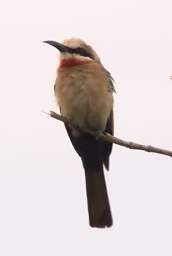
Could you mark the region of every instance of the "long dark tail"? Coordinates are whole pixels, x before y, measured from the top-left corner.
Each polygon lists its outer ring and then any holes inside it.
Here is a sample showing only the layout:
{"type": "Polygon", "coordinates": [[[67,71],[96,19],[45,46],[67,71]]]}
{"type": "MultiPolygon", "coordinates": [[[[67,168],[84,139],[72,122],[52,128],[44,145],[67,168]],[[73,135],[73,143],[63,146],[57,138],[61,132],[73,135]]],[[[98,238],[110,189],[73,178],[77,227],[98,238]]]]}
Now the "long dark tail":
{"type": "Polygon", "coordinates": [[[112,217],[110,207],[107,190],[105,180],[103,169],[104,168],[100,168],[103,170],[85,170],[86,184],[87,199],[88,205],[88,209],[90,226],[100,228],[108,227],[112,226],[112,217]]]}
{"type": "MultiPolygon", "coordinates": [[[[81,133],[77,136],[74,135],[71,128],[66,125],[67,132],[76,151],[82,159],[83,166],[85,171],[86,183],[86,187],[88,207],[90,226],[99,228],[108,227],[112,226],[112,218],[108,196],[105,180],[103,168],[103,162],[107,170],[109,166],[109,157],[112,148],[112,144],[107,143],[97,139],[88,134],[81,133]]],[[[109,127],[110,126],[108,122],[106,131],[113,133],[109,127]]]]}

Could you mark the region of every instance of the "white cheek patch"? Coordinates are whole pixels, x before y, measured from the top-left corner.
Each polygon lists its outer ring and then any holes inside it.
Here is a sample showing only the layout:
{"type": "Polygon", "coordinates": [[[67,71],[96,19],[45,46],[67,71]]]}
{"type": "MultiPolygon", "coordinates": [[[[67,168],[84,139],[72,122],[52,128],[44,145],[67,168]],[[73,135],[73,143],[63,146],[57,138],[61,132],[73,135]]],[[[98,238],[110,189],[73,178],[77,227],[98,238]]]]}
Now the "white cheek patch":
{"type": "Polygon", "coordinates": [[[63,53],[60,55],[60,59],[62,60],[65,59],[66,60],[72,58],[79,59],[77,60],[83,61],[90,60],[88,61],[93,61],[93,59],[89,57],[78,55],[80,54],[73,54],[67,53],[63,53]]]}
{"type": "Polygon", "coordinates": [[[82,56],[78,54],[74,54],[73,56],[78,59],[82,61],[83,59],[83,61],[87,60],[91,61],[89,60],[93,61],[93,59],[87,56],[82,56]]]}
{"type": "Polygon", "coordinates": [[[68,59],[72,57],[73,56],[69,53],[65,52],[66,53],[61,53],[60,56],[61,59],[68,59]]]}

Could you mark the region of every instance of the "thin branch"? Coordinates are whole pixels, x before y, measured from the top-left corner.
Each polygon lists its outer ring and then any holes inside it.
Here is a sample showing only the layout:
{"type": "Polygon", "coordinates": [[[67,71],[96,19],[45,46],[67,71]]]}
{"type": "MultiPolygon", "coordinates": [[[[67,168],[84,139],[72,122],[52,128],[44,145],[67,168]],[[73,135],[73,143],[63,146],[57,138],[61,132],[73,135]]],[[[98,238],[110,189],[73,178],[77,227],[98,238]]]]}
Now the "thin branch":
{"type": "Polygon", "coordinates": [[[126,147],[130,149],[141,150],[148,152],[156,153],[169,156],[172,157],[172,151],[171,151],[164,149],[163,149],[149,145],[145,145],[128,141],[123,140],[116,137],[114,137],[108,133],[98,133],[90,130],[84,129],[82,129],[82,130],[72,125],[72,123],[70,122],[64,117],[58,114],[53,111],[49,111],[51,112],[47,113],[49,116],[63,122],[72,128],[74,128],[86,133],[87,133],[93,136],[106,142],[111,143],[118,144],[118,145],[126,147]]]}

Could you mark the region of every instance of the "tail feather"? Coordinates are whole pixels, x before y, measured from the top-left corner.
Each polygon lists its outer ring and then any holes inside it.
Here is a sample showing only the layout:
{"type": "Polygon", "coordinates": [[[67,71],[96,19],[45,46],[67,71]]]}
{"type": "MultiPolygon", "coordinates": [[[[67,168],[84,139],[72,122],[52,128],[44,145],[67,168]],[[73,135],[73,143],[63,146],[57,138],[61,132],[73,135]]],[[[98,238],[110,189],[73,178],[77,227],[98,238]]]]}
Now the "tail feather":
{"type": "MultiPolygon", "coordinates": [[[[71,128],[65,125],[69,136],[74,147],[76,151],[81,158],[83,166],[85,171],[86,183],[86,187],[88,207],[89,218],[90,222],[90,226],[99,228],[108,227],[112,226],[112,218],[108,196],[103,169],[103,164],[107,170],[109,167],[109,158],[112,148],[112,144],[107,143],[97,139],[86,133],[79,132],[78,136],[76,136],[71,128]]],[[[111,120],[113,119],[109,117],[108,125],[107,123],[106,131],[113,134],[113,129],[111,120]]]]}
{"type": "Polygon", "coordinates": [[[108,227],[112,226],[112,218],[109,201],[107,191],[104,174],[103,169],[98,171],[94,170],[85,170],[86,184],[87,199],[88,205],[88,210],[89,216],[90,226],[100,228],[108,227]]]}

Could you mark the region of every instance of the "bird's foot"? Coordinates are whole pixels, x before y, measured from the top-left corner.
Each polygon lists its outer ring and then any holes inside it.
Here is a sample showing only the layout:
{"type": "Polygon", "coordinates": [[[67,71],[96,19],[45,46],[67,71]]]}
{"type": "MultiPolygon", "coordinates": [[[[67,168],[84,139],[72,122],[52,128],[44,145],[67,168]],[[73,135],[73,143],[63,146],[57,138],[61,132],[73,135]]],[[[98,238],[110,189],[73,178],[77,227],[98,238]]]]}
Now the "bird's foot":
{"type": "Polygon", "coordinates": [[[100,130],[96,131],[95,137],[97,141],[98,140],[99,140],[104,133],[104,132],[105,131],[100,130]]]}

